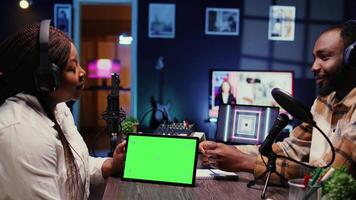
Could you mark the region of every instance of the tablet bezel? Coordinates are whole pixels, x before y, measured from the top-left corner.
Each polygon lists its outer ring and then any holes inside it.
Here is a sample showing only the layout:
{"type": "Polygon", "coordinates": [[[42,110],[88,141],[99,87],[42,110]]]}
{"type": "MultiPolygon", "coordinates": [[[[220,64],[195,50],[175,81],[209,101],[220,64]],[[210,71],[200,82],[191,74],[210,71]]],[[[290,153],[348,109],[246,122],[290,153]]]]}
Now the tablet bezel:
{"type": "Polygon", "coordinates": [[[186,136],[173,136],[165,135],[149,134],[145,134],[129,133],[127,136],[126,152],[127,151],[129,150],[129,145],[130,136],[154,137],[167,138],[187,139],[196,141],[194,163],[192,181],[193,182],[189,183],[170,182],[164,181],[150,180],[144,179],[130,178],[124,177],[126,164],[126,155],[125,157],[123,167],[122,166],[121,180],[126,181],[134,182],[151,183],[167,185],[182,186],[194,187],[195,185],[196,175],[196,171],[198,155],[199,138],[186,136]]]}

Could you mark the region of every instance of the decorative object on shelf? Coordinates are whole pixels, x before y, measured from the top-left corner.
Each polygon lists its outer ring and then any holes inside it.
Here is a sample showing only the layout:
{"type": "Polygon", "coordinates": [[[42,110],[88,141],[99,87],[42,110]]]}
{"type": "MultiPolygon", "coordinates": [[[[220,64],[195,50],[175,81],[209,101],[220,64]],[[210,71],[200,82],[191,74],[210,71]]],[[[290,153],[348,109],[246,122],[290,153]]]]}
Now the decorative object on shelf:
{"type": "Polygon", "coordinates": [[[70,4],[54,4],[54,26],[66,33],[69,37],[72,37],[72,5],[70,4]]]}
{"type": "Polygon", "coordinates": [[[206,8],[205,30],[205,34],[212,35],[230,35],[235,36],[239,35],[239,24],[240,10],[236,8],[206,8]]]}
{"type": "Polygon", "coordinates": [[[148,36],[151,38],[174,38],[175,36],[175,4],[166,4],[150,3],[149,6],[149,19],[148,36]]]}

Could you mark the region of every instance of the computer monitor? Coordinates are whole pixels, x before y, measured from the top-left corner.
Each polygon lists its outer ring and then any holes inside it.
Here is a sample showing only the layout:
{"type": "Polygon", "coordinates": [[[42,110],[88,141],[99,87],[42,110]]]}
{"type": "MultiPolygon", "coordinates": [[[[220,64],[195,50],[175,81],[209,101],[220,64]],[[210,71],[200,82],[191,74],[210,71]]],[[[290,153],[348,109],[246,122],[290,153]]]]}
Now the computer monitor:
{"type": "MultiPolygon", "coordinates": [[[[220,104],[243,104],[250,105],[273,106],[280,106],[275,101],[271,95],[271,90],[276,87],[280,88],[292,94],[293,94],[294,74],[290,71],[252,71],[230,70],[211,70],[210,79],[209,113],[208,115],[210,120],[212,118],[217,119],[220,104]],[[225,102],[222,101],[221,94],[223,84],[224,85],[229,85],[230,94],[228,99],[225,95],[225,102]]],[[[281,107],[281,112],[285,112],[281,107]]]]}
{"type": "Polygon", "coordinates": [[[130,133],[127,138],[127,142],[125,162],[123,171],[122,180],[145,182],[157,183],[173,185],[188,186],[195,186],[195,178],[197,159],[198,143],[199,139],[197,137],[179,136],[156,135],[142,134],[136,134],[130,133]]]}
{"type": "Polygon", "coordinates": [[[216,140],[222,142],[230,144],[260,144],[264,141],[276,118],[279,114],[279,107],[269,106],[243,105],[238,104],[233,105],[221,105],[219,109],[216,136],[216,140]]]}

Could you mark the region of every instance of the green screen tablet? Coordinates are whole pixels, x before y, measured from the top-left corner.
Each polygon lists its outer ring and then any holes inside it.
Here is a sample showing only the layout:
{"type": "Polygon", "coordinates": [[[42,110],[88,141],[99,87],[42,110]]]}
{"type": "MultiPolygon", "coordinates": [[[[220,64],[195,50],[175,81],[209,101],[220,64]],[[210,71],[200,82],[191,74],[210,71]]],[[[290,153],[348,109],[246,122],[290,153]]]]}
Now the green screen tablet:
{"type": "Polygon", "coordinates": [[[192,137],[172,136],[137,134],[129,134],[127,140],[126,155],[124,167],[122,176],[122,180],[168,184],[174,185],[193,186],[195,185],[195,172],[197,160],[198,142],[198,138],[192,137]]]}

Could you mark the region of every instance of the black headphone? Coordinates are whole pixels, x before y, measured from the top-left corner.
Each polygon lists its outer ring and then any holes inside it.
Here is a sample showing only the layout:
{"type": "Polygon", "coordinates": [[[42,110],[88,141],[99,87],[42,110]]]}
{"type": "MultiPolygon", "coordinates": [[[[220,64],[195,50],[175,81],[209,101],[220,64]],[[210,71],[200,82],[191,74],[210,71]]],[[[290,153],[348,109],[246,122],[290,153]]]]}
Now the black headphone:
{"type": "Polygon", "coordinates": [[[348,46],[344,51],[344,55],[343,60],[344,58],[344,64],[349,67],[352,68],[356,68],[356,42],[354,42],[354,43],[348,46]]]}
{"type": "Polygon", "coordinates": [[[47,93],[55,91],[58,87],[60,82],[60,78],[59,67],[55,64],[51,62],[50,63],[48,52],[49,46],[48,41],[49,43],[50,25],[50,20],[42,20],[40,25],[39,36],[39,65],[37,69],[34,74],[35,85],[38,91],[40,92],[47,93]]]}
{"type": "MultiPolygon", "coordinates": [[[[356,42],[355,40],[352,44],[347,47],[344,51],[343,61],[346,66],[350,68],[355,68],[356,70],[356,42]]],[[[354,20],[350,20],[345,23],[345,24],[349,23],[353,23],[356,27],[356,21],[354,20]]]]}

